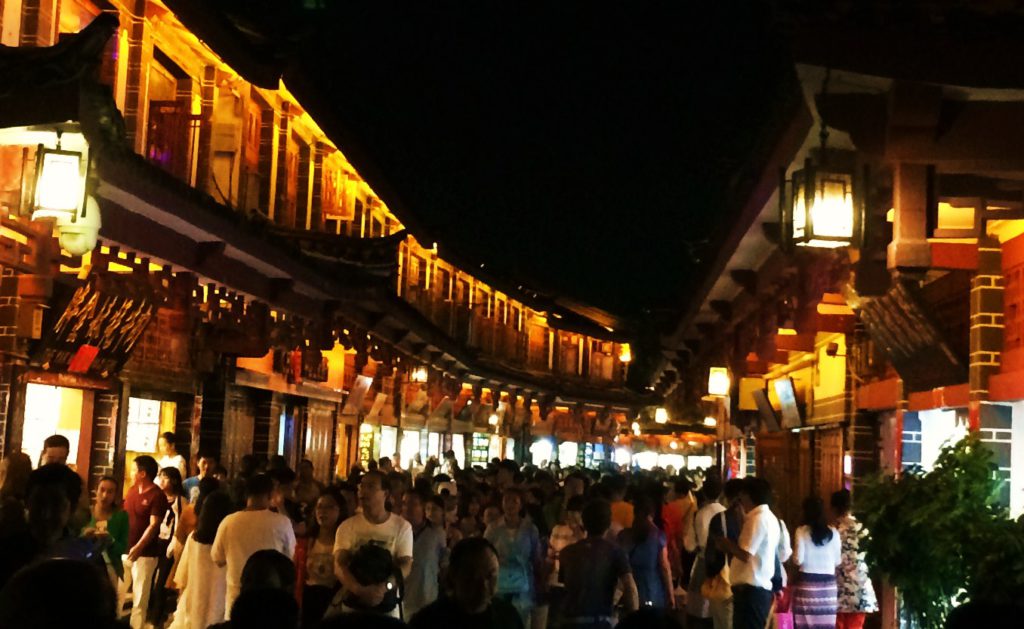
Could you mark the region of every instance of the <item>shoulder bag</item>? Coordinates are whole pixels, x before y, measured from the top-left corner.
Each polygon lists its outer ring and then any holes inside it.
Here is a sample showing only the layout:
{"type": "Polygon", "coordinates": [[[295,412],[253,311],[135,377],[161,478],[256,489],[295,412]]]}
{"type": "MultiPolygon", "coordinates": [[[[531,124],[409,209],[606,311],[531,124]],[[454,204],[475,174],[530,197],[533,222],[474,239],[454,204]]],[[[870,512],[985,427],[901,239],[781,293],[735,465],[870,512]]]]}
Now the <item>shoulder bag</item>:
{"type": "MultiPolygon", "coordinates": [[[[710,601],[717,602],[721,602],[731,599],[733,595],[731,588],[729,557],[727,553],[725,563],[720,571],[713,577],[704,581],[701,586],[701,596],[710,601]]],[[[724,511],[721,515],[722,519],[722,530],[727,533],[727,522],[724,511]]]]}

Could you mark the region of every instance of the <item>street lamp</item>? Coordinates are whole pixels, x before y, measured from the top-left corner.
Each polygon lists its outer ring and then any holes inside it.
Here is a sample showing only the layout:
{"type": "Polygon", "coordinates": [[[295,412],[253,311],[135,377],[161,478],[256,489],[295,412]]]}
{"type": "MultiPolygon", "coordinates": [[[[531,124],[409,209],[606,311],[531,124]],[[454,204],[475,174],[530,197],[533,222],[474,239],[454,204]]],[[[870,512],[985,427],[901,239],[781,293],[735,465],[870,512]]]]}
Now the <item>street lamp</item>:
{"type": "Polygon", "coordinates": [[[728,396],[731,385],[727,367],[712,367],[709,369],[708,388],[708,394],[712,396],[728,396]]]}

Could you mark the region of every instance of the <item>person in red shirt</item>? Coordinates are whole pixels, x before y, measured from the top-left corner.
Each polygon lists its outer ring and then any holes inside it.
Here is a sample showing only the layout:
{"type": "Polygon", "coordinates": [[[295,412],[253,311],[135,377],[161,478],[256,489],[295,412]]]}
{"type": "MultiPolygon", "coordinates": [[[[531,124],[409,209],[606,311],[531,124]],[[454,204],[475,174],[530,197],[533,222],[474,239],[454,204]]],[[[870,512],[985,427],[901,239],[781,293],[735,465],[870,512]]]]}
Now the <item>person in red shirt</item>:
{"type": "Polygon", "coordinates": [[[125,509],[129,515],[128,558],[131,565],[133,600],[130,624],[133,629],[143,629],[145,623],[154,574],[161,554],[158,536],[159,528],[168,508],[166,495],[154,482],[158,472],[156,460],[149,456],[143,455],[134,458],[133,486],[129,489],[125,502],[125,509]]]}

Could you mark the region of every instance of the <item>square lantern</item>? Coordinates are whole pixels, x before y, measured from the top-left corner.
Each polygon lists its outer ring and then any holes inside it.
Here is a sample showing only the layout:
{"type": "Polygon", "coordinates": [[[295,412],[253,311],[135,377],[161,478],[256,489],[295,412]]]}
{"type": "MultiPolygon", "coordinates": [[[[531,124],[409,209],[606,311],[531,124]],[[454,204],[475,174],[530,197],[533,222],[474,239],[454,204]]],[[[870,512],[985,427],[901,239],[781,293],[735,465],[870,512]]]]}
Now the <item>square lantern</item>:
{"type": "Polygon", "coordinates": [[[82,152],[58,149],[50,149],[40,145],[37,150],[34,199],[32,220],[43,218],[54,218],[75,221],[84,205],[86,174],[85,156],[82,152]]]}
{"type": "Polygon", "coordinates": [[[667,409],[663,407],[657,407],[655,411],[655,422],[658,424],[664,424],[668,423],[669,419],[669,415],[667,409]]]}
{"type": "Polygon", "coordinates": [[[730,391],[731,382],[729,376],[728,369],[724,367],[711,367],[709,371],[708,386],[708,394],[712,396],[728,396],[730,391]]]}
{"type": "Polygon", "coordinates": [[[862,211],[856,194],[853,172],[838,168],[817,167],[809,158],[802,169],[794,172],[792,179],[787,181],[783,172],[780,185],[780,209],[782,221],[788,241],[798,246],[821,248],[836,248],[859,245],[862,211]]]}

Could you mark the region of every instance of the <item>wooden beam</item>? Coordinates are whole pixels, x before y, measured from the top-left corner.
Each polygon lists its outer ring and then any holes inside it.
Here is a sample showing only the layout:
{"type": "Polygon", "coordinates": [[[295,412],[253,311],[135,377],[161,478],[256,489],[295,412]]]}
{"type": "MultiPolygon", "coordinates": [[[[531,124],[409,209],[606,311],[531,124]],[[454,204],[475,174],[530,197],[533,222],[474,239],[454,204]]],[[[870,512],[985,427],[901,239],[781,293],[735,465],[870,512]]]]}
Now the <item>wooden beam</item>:
{"type": "Polygon", "coordinates": [[[727,322],[731,321],[733,313],[732,306],[730,302],[723,300],[713,300],[709,302],[709,306],[723,321],[727,322]]]}
{"type": "Polygon", "coordinates": [[[731,280],[747,293],[756,295],[758,288],[758,272],[748,269],[735,269],[728,272],[731,280]]]}

